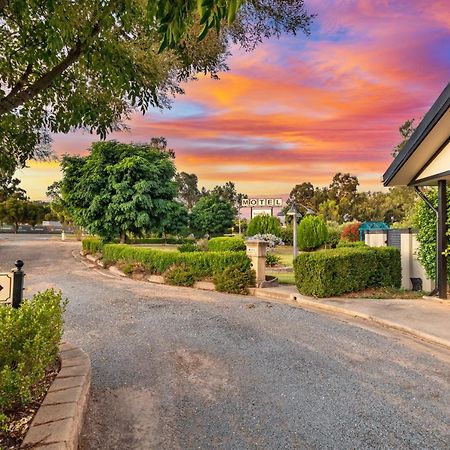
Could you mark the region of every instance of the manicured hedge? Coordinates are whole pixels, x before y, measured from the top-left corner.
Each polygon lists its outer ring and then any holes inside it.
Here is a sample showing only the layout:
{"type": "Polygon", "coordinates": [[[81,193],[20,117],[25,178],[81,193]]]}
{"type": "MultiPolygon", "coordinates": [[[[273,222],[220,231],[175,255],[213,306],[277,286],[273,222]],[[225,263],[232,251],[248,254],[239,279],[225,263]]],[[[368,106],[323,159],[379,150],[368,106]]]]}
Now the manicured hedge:
{"type": "Polygon", "coordinates": [[[128,242],[131,244],[170,244],[177,245],[187,243],[195,243],[195,239],[193,238],[175,238],[171,237],[166,239],[162,238],[144,238],[130,239],[128,242]]]}
{"type": "Polygon", "coordinates": [[[41,388],[37,383],[44,378],[46,368],[57,360],[58,347],[63,331],[63,321],[62,316],[65,305],[60,293],[50,290],[35,294],[31,300],[23,301],[21,307],[17,309],[0,305],[0,427],[8,422],[8,415],[13,409],[27,404],[41,394],[41,388]]]}
{"type": "Polygon", "coordinates": [[[84,238],[82,241],[82,247],[85,252],[92,254],[100,253],[101,252],[103,247],[103,243],[99,238],[95,237],[87,237],[89,238],[84,238]]]}
{"type": "Polygon", "coordinates": [[[344,293],[359,291],[371,287],[401,287],[401,270],[400,253],[398,249],[391,247],[380,247],[354,248],[348,247],[344,248],[323,250],[311,253],[302,253],[294,261],[294,266],[296,285],[301,294],[319,297],[327,297],[340,295],[344,293]]]}
{"type": "Polygon", "coordinates": [[[183,253],[176,251],[164,251],[148,248],[139,248],[123,244],[106,244],[103,248],[103,259],[108,264],[120,261],[141,263],[144,268],[151,273],[161,275],[173,265],[184,265],[192,269],[195,275],[199,279],[210,278],[223,271],[229,266],[236,265],[244,269],[250,268],[251,262],[244,252],[203,252],[183,253]]]}
{"type": "Polygon", "coordinates": [[[243,239],[238,237],[216,237],[208,240],[208,251],[246,251],[246,246],[243,239]]]}
{"type": "Polygon", "coordinates": [[[336,247],[338,248],[342,248],[344,247],[346,248],[351,247],[356,248],[354,247],[361,248],[368,248],[370,247],[366,245],[364,241],[354,241],[340,240],[337,245],[336,247]]]}

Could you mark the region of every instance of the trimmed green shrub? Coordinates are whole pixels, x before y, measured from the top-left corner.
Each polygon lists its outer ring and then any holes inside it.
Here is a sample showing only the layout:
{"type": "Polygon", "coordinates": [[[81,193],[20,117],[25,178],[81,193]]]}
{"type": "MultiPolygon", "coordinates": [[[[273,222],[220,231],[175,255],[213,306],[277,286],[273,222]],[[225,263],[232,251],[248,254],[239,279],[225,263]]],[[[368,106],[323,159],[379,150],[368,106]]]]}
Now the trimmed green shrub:
{"type": "Polygon", "coordinates": [[[320,218],[316,216],[305,216],[302,220],[298,226],[298,246],[300,250],[309,251],[315,250],[325,243],[327,239],[328,235],[328,231],[325,222],[320,218]]]}
{"type": "Polygon", "coordinates": [[[184,253],[195,252],[199,252],[203,250],[195,243],[191,242],[186,242],[178,247],[178,251],[184,253]]]}
{"type": "Polygon", "coordinates": [[[253,236],[259,234],[272,234],[280,238],[281,230],[281,226],[279,220],[275,217],[264,214],[254,217],[249,223],[246,231],[247,236],[253,236]]]}
{"type": "Polygon", "coordinates": [[[280,231],[279,237],[281,238],[285,245],[293,246],[293,227],[291,226],[286,226],[288,227],[281,228],[280,231]]]}
{"type": "Polygon", "coordinates": [[[243,239],[239,237],[216,237],[208,240],[208,251],[246,251],[246,246],[243,239]]]}
{"type": "Polygon", "coordinates": [[[218,273],[214,276],[214,283],[217,291],[238,294],[248,295],[248,288],[255,285],[255,271],[249,267],[245,268],[241,266],[234,265],[227,268],[223,271],[218,273]]]}
{"type": "Polygon", "coordinates": [[[279,265],[281,262],[281,257],[273,253],[267,251],[265,261],[265,265],[268,267],[273,267],[279,265]]]}
{"type": "Polygon", "coordinates": [[[398,249],[391,247],[378,247],[356,248],[349,247],[336,249],[322,250],[317,252],[300,254],[294,261],[294,267],[296,286],[301,294],[319,297],[326,297],[340,295],[344,293],[357,291],[372,287],[401,287],[401,270],[400,253],[398,249]]]}
{"type": "Polygon", "coordinates": [[[351,247],[368,248],[370,247],[366,245],[364,241],[354,241],[340,240],[338,243],[336,248],[351,247]]]}
{"type": "Polygon", "coordinates": [[[87,237],[82,240],[82,247],[83,251],[84,251],[91,254],[101,253],[103,246],[103,242],[100,238],[96,237],[87,237]]]}
{"type": "Polygon", "coordinates": [[[57,361],[58,347],[63,331],[63,322],[62,315],[65,308],[65,304],[60,293],[50,290],[35,294],[31,300],[24,300],[21,307],[17,309],[5,306],[0,306],[0,427],[7,419],[8,411],[27,404],[34,398],[41,394],[37,382],[44,378],[46,368],[51,364],[57,361]]]}
{"type": "Polygon", "coordinates": [[[171,266],[164,274],[164,279],[168,284],[178,286],[187,286],[189,287],[194,285],[196,278],[193,270],[185,264],[171,266]]]}
{"type": "Polygon", "coordinates": [[[337,228],[333,228],[329,227],[328,230],[328,235],[327,239],[325,243],[328,248],[335,248],[337,247],[340,240],[341,234],[341,230],[337,228]]]}
{"type": "Polygon", "coordinates": [[[153,274],[162,275],[170,266],[175,265],[186,264],[186,266],[191,267],[197,279],[202,279],[214,276],[215,274],[223,271],[232,265],[236,265],[244,269],[250,268],[251,262],[245,252],[201,252],[181,253],[177,251],[164,251],[148,248],[141,248],[123,244],[106,244],[103,248],[103,259],[106,264],[111,264],[121,260],[127,262],[137,262],[141,263],[144,269],[153,274]]]}

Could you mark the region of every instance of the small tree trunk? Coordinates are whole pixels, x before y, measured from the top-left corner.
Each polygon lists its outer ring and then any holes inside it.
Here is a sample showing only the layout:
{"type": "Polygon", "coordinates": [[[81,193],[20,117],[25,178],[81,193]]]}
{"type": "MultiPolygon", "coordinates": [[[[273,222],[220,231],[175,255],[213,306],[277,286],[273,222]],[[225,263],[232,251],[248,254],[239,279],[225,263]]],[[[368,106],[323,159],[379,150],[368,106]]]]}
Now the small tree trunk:
{"type": "Polygon", "coordinates": [[[120,234],[120,243],[125,244],[127,240],[126,236],[126,232],[122,231],[120,234]]]}
{"type": "Polygon", "coordinates": [[[17,234],[18,232],[18,226],[19,226],[18,222],[15,222],[14,225],[14,234],[17,234]]]}

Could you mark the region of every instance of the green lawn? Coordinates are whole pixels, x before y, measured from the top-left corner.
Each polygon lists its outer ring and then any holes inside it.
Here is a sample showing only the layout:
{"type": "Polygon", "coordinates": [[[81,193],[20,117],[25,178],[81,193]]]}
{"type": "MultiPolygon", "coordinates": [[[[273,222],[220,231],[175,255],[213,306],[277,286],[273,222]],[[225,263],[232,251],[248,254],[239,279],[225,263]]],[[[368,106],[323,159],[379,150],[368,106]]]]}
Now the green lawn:
{"type": "Polygon", "coordinates": [[[294,272],[283,272],[271,271],[269,268],[266,272],[267,276],[268,275],[274,276],[278,278],[280,284],[289,284],[294,285],[295,281],[294,272]]]}
{"type": "Polygon", "coordinates": [[[281,259],[281,265],[291,267],[293,266],[293,247],[291,246],[277,246],[274,251],[274,254],[278,255],[281,259]]]}

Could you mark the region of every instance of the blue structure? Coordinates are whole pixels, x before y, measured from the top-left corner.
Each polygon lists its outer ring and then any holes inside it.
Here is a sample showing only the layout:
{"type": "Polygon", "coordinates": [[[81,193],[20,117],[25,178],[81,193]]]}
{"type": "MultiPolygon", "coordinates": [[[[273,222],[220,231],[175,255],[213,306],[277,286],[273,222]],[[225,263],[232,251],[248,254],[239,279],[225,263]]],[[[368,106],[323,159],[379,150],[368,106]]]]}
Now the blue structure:
{"type": "Polygon", "coordinates": [[[365,234],[368,230],[387,230],[389,229],[389,225],[388,225],[384,222],[363,222],[360,227],[359,230],[359,240],[363,242],[365,234]]]}

